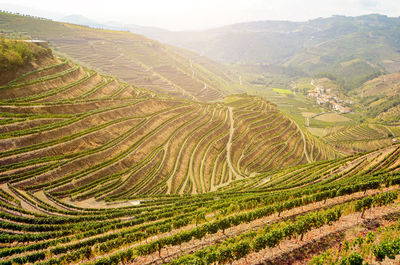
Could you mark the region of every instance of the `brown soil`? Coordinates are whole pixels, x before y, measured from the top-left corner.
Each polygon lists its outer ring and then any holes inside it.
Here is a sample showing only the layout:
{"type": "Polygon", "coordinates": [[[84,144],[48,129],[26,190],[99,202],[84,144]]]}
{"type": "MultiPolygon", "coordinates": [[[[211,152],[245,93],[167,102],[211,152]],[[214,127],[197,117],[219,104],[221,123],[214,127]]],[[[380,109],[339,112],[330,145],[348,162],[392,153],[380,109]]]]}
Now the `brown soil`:
{"type": "Polygon", "coordinates": [[[304,235],[303,242],[297,239],[283,240],[279,246],[271,249],[264,249],[257,253],[251,253],[246,258],[234,262],[233,264],[281,264],[285,265],[294,264],[294,262],[301,260],[320,252],[321,250],[333,245],[338,241],[343,238],[343,232],[369,221],[382,221],[384,217],[393,213],[396,213],[400,211],[398,207],[388,206],[390,207],[377,207],[369,210],[364,219],[360,219],[360,213],[355,213],[344,216],[337,222],[332,225],[326,225],[320,228],[312,230],[304,235]],[[328,241],[333,238],[332,242],[328,241]]]}
{"type": "MultiPolygon", "coordinates": [[[[347,201],[350,201],[381,192],[380,190],[370,190],[365,194],[361,192],[343,196],[327,200],[325,204],[321,202],[310,204],[305,206],[292,209],[281,213],[280,217],[273,215],[258,219],[249,223],[245,223],[225,230],[225,235],[221,231],[216,234],[206,235],[203,239],[199,240],[194,239],[179,246],[174,246],[163,248],[161,255],[162,259],[159,258],[158,253],[143,257],[139,257],[131,264],[155,264],[162,261],[164,262],[169,261],[183,254],[188,254],[205,247],[222,241],[237,235],[265,227],[264,225],[295,218],[295,216],[319,209],[328,208],[347,201]]],[[[313,230],[304,237],[303,244],[313,240],[313,238],[319,238],[319,235],[328,235],[339,230],[343,227],[347,227],[347,229],[359,224],[362,220],[359,213],[355,213],[343,217],[332,226],[325,226],[319,229],[313,230]]],[[[400,210],[396,207],[378,207],[367,212],[365,216],[367,219],[380,217],[400,210]]],[[[263,250],[258,253],[251,253],[247,259],[255,260],[256,263],[275,256],[278,252],[274,249],[271,250],[267,249],[263,250]]],[[[286,249],[291,251],[299,242],[295,239],[293,240],[283,240],[281,246],[285,246],[287,241],[287,248],[281,247],[282,251],[286,249]]],[[[236,262],[239,264],[246,264],[244,259],[236,262]]],[[[384,190],[386,191],[398,189],[395,187],[391,187],[384,190]]],[[[170,235],[175,234],[175,231],[173,231],[165,235],[170,235]]],[[[163,235],[158,235],[157,238],[163,237],[163,235]]]]}

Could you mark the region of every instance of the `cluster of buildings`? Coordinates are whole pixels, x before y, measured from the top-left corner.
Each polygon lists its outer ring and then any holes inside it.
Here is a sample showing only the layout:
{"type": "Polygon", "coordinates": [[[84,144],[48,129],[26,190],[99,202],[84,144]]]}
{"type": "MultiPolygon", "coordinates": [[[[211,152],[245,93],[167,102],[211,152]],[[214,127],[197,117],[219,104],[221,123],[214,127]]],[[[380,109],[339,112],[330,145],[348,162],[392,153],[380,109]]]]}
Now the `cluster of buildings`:
{"type": "Polygon", "coordinates": [[[334,110],[341,113],[347,113],[351,112],[351,108],[344,106],[346,105],[350,105],[355,103],[349,100],[343,100],[339,98],[335,95],[331,93],[331,89],[326,89],[321,85],[315,85],[314,79],[313,81],[312,79],[311,84],[316,88],[308,91],[308,96],[316,99],[317,104],[324,105],[325,105],[334,110]]]}

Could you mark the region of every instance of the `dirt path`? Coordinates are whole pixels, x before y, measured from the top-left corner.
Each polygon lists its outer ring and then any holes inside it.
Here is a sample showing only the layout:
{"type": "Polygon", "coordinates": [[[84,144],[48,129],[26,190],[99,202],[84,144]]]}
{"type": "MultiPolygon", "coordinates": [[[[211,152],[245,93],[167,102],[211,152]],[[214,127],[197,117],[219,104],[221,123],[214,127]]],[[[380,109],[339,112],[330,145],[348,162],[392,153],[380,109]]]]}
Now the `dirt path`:
{"type": "Polygon", "coordinates": [[[392,138],[396,137],[396,133],[395,135],[392,130],[391,130],[389,126],[383,126],[392,134],[392,138]]]}
{"type": "Polygon", "coordinates": [[[70,211],[72,210],[66,207],[62,207],[51,200],[45,195],[43,190],[41,190],[39,191],[33,194],[33,195],[41,200],[46,203],[60,210],[66,211],[64,210],[70,211]]]}
{"type": "Polygon", "coordinates": [[[294,123],[300,132],[303,142],[303,151],[305,155],[308,162],[309,163],[313,162],[310,158],[308,153],[307,150],[307,144],[305,136],[302,130],[298,124],[299,123],[295,122],[294,123]]]}
{"type": "Polygon", "coordinates": [[[227,154],[227,160],[228,166],[233,175],[235,175],[236,179],[242,179],[243,177],[239,174],[237,173],[232,164],[231,157],[231,150],[232,140],[234,132],[234,126],[233,111],[233,107],[228,107],[230,122],[230,129],[229,138],[226,146],[227,154]]]}
{"type": "Polygon", "coordinates": [[[7,183],[5,183],[0,185],[0,189],[4,190],[7,193],[17,199],[21,202],[21,208],[25,210],[40,214],[44,213],[43,212],[37,209],[32,205],[13,192],[12,190],[8,188],[7,183]]]}
{"type": "Polygon", "coordinates": [[[119,54],[119,55],[114,58],[110,60],[110,62],[114,62],[115,61],[125,55],[122,53],[119,54]]]}

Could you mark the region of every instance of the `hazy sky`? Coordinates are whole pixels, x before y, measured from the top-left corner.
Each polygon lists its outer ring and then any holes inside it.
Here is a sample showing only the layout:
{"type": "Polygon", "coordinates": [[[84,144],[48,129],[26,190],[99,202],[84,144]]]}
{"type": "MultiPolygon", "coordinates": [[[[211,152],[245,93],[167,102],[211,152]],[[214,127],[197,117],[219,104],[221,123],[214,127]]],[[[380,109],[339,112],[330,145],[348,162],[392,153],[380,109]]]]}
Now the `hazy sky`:
{"type": "Polygon", "coordinates": [[[134,24],[146,26],[155,26],[172,30],[201,29],[247,21],[262,20],[283,20],[302,21],[319,17],[328,17],[332,15],[347,15],[352,16],[373,13],[379,13],[396,17],[400,16],[400,0],[0,0],[0,9],[58,19],[67,15],[80,14],[100,22],[116,21],[128,24],[134,24]]]}

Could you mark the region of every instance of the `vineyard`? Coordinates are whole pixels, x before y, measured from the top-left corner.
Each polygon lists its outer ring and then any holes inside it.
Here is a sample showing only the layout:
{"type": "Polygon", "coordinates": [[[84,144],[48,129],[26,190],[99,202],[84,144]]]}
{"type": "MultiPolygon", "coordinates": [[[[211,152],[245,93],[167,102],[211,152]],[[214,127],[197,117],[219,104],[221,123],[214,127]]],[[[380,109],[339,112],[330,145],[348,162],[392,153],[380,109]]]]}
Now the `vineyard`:
{"type": "MultiPolygon", "coordinates": [[[[287,264],[299,258],[299,253],[310,249],[310,243],[318,244],[327,238],[332,242],[340,241],[344,232],[372,220],[376,222],[399,213],[399,209],[390,205],[397,203],[398,189],[400,182],[400,145],[354,156],[292,167],[261,176],[255,176],[234,181],[216,191],[197,195],[160,195],[133,200],[106,203],[101,207],[78,207],[75,201],[69,201],[54,193],[50,185],[31,190],[18,188],[18,182],[8,181],[1,185],[0,202],[2,210],[1,217],[1,264],[71,264],[75,263],[92,264],[151,264],[164,263],[177,264],[248,263],[287,264]]],[[[382,254],[376,259],[382,259],[382,254]]]]}
{"type": "Polygon", "coordinates": [[[382,148],[388,146],[397,141],[397,139],[400,135],[400,126],[392,125],[368,124],[364,124],[358,125],[349,126],[342,128],[336,128],[332,130],[329,134],[324,137],[324,141],[340,150],[347,152],[362,152],[374,150],[378,148],[382,148]]]}
{"type": "Polygon", "coordinates": [[[142,36],[125,31],[117,31],[97,29],[71,24],[0,12],[0,22],[2,29],[16,33],[23,32],[28,32],[31,37],[49,41],[56,51],[73,59],[86,66],[104,73],[117,76],[123,80],[137,87],[150,89],[157,92],[191,100],[203,101],[203,102],[219,100],[228,94],[237,91],[232,76],[226,75],[227,71],[224,66],[211,60],[182,49],[168,46],[142,36]]]}
{"type": "MultiPolygon", "coordinates": [[[[364,225],[368,231],[374,229],[364,224],[386,225],[382,232],[395,222],[389,219],[399,213],[398,188],[400,182],[400,145],[393,144],[349,156],[345,156],[298,126],[294,121],[279,111],[275,105],[259,97],[243,94],[231,95],[212,103],[180,99],[128,84],[114,77],[98,73],[64,58],[55,58],[34,70],[27,71],[12,81],[0,87],[0,264],[196,264],[292,264],[297,260],[320,259],[324,262],[330,257],[327,249],[344,240],[342,234],[364,225]]],[[[398,255],[398,240],[386,244],[377,237],[367,244],[374,244],[372,261],[398,255]]],[[[356,247],[348,247],[341,260],[363,258],[356,247]]],[[[383,134],[389,129],[379,127],[383,134]]]]}
{"type": "Polygon", "coordinates": [[[399,125],[399,115],[400,106],[399,108],[400,78],[400,74],[396,71],[395,73],[383,75],[377,77],[364,83],[364,84],[351,93],[353,97],[359,99],[359,112],[365,112],[367,117],[372,118],[377,122],[388,124],[394,124],[399,125]]]}

